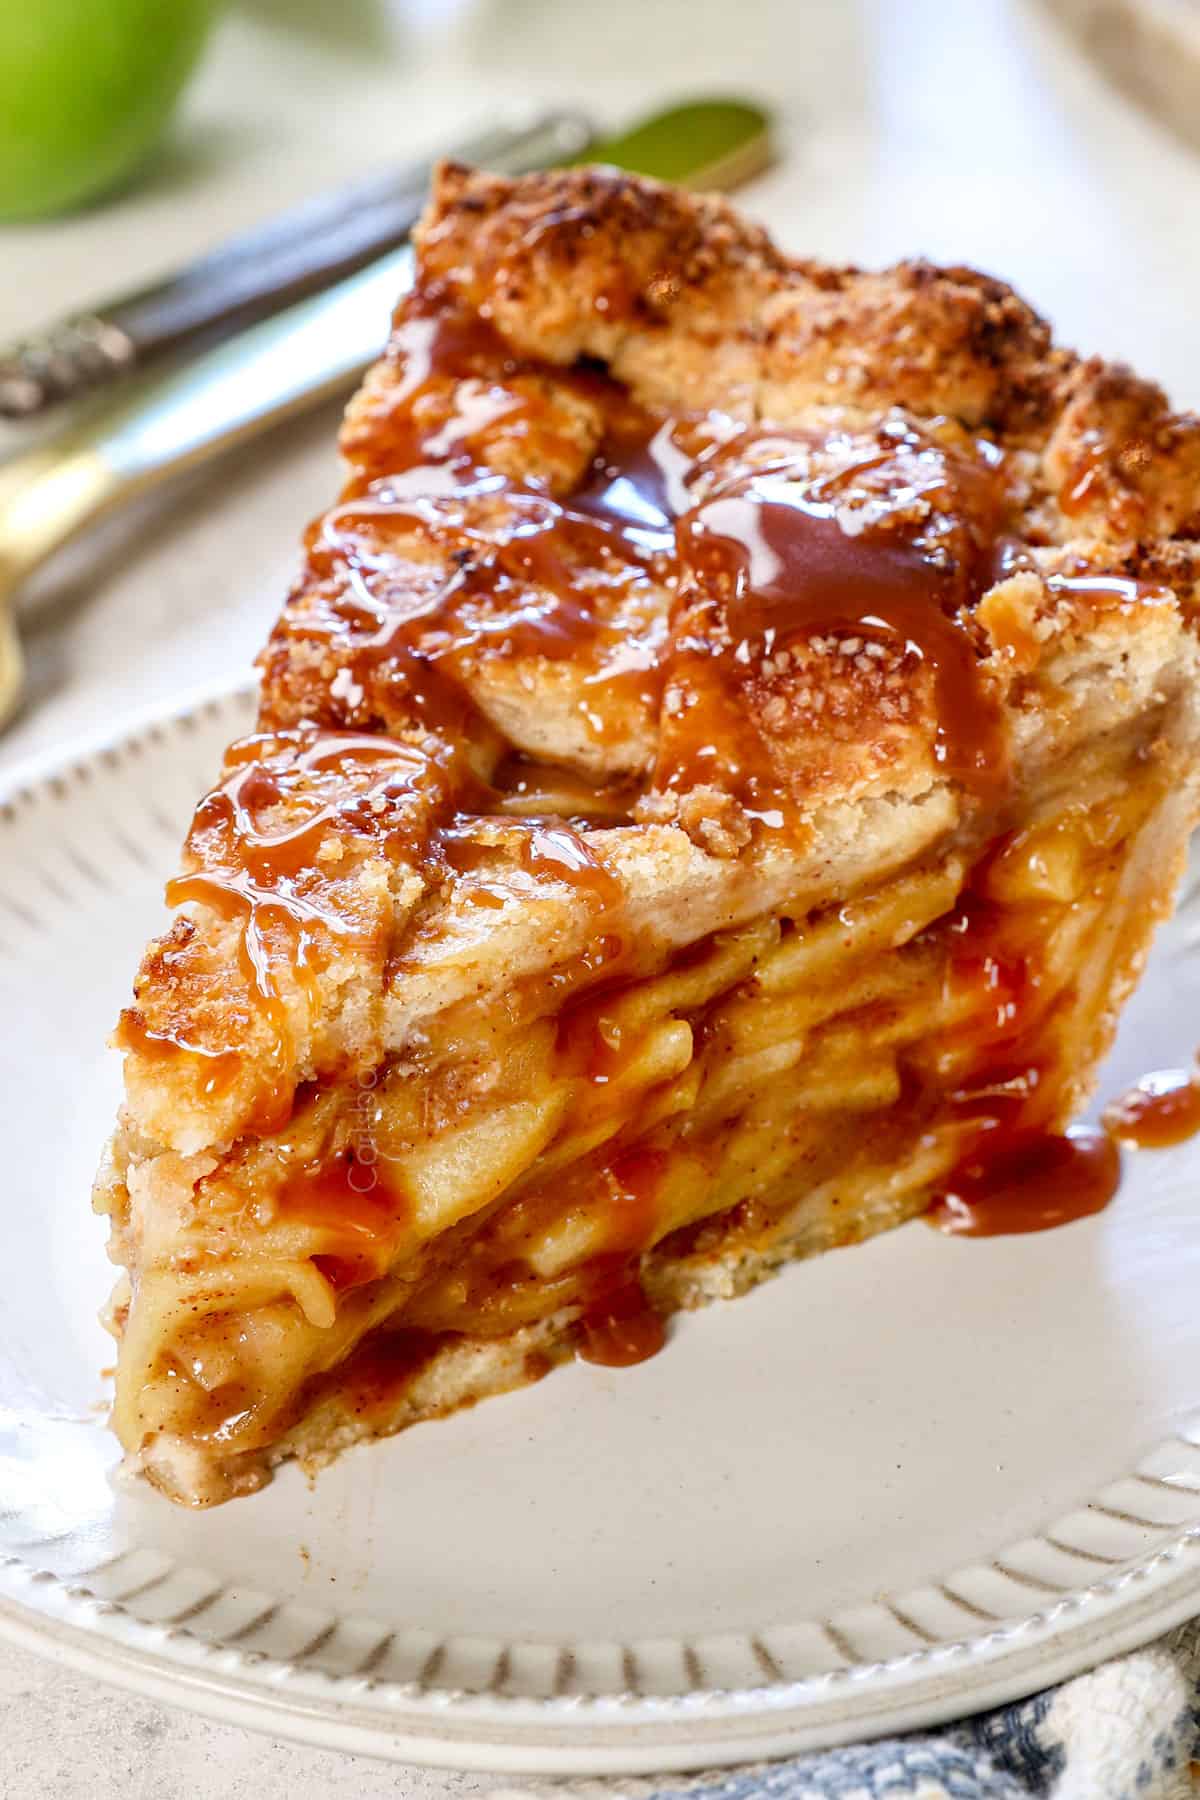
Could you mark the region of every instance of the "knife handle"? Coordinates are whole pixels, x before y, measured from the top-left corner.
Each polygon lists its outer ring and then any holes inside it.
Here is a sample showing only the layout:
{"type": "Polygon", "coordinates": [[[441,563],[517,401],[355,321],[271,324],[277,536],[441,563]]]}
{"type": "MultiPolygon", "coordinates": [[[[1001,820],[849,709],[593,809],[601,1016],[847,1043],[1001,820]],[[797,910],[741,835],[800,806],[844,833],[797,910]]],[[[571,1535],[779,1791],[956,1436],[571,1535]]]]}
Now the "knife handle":
{"type": "MultiPolygon", "coordinates": [[[[226,243],[166,279],[63,320],[0,353],[0,417],[27,418],[84,395],[118,375],[128,375],[153,359],[220,332],[222,336],[350,275],[405,241],[418,219],[428,191],[432,160],[366,178],[333,194],[320,196],[226,243]]],[[[570,159],[583,151],[593,135],[589,123],[576,112],[555,112],[531,121],[492,128],[446,152],[456,159],[512,173],[570,159]]]]}

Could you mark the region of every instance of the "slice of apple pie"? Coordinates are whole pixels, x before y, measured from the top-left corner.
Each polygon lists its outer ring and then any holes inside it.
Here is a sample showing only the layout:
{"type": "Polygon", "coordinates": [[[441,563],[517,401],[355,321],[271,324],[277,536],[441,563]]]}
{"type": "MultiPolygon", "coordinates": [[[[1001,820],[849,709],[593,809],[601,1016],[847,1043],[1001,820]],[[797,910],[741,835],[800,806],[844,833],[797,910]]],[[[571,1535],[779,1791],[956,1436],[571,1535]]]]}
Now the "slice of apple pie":
{"type": "Polygon", "coordinates": [[[304,567],[264,653],[259,731],[234,745],[187,838],[172,928],[149,948],[119,1028],[128,1099],[96,1188],[123,1276],[110,1309],[120,1348],[114,1423],[131,1460],[172,1497],[202,1505],[257,1486],[283,1457],[307,1462],[532,1379],[573,1354],[620,1364],[657,1349],[671,1312],[743,1291],[783,1263],[893,1226],[939,1201],[978,1226],[1045,1222],[1108,1197],[1116,1151],[1064,1135],[1171,894],[1197,807],[1197,648],[1190,617],[1200,566],[1200,426],[1126,371],[1052,348],[1046,326],[1006,286],[970,271],[908,264],[876,275],[791,261],[725,205],[599,169],[505,179],[444,167],[419,237],[418,279],[345,422],[346,490],[307,535],[304,567]]]}

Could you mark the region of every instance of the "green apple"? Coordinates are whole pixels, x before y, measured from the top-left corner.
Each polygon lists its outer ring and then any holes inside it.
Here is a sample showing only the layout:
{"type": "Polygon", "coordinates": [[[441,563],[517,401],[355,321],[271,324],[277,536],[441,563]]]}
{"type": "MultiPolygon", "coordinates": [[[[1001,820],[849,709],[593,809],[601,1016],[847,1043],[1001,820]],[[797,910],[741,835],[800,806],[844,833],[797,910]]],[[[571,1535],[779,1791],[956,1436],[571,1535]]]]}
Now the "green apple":
{"type": "Polygon", "coordinates": [[[0,218],[26,218],[62,211],[100,194],[131,172],[160,137],[201,49],[220,0],[0,0],[0,218]]]}

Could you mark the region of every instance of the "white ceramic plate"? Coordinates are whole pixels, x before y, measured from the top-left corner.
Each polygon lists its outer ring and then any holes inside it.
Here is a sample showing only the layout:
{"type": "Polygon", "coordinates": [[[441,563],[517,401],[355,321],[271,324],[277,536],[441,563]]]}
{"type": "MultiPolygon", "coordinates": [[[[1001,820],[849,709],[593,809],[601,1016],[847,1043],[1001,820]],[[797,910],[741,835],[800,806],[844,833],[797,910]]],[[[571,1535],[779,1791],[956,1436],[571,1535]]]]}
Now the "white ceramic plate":
{"type": "MultiPolygon", "coordinates": [[[[109,1484],[116,1451],[101,1422],[110,1343],[93,1320],[111,1278],[87,1189],[118,1095],[117,1058],[104,1049],[191,809],[252,707],[247,693],[207,701],[0,793],[0,1242],[0,1630],[156,1698],[313,1742],[430,1763],[519,1771],[652,1771],[748,1759],[926,1724],[1021,1695],[1142,1642],[1200,1608],[1200,1143],[1129,1159],[1123,1192],[1105,1214],[1044,1235],[952,1241],[918,1225],[798,1267],[746,1299],[680,1321],[666,1354],[626,1372],[575,1364],[533,1388],[345,1457],[311,1486],[291,1467],[261,1494],[202,1515],[109,1484]]],[[[1162,937],[1101,1084],[1109,1096],[1146,1069],[1190,1057],[1200,1015],[1200,887],[1162,937]]]]}

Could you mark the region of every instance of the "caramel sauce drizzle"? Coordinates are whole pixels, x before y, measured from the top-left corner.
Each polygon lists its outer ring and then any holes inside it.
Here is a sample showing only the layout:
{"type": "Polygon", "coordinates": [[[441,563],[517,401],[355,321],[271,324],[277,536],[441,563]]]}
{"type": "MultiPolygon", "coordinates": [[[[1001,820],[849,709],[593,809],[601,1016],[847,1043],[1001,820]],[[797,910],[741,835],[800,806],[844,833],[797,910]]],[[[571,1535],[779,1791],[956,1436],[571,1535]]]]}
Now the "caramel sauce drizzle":
{"type": "MultiPolygon", "coordinates": [[[[792,801],[755,719],[754,681],[764,662],[816,638],[852,636],[930,674],[936,719],[935,756],[948,777],[993,806],[1003,792],[1008,763],[999,707],[979,675],[982,646],[971,612],[1005,564],[1005,463],[996,448],[938,420],[922,428],[897,415],[870,432],[812,433],[743,426],[723,416],[664,417],[639,406],[599,368],[552,369],[514,356],[483,321],[439,309],[436,295],[418,295],[398,321],[389,356],[404,372],[372,420],[369,441],[347,443],[355,471],[342,502],[311,530],[308,553],[317,591],[296,630],[336,646],[340,684],[399,695],[439,745],[422,750],[375,732],[267,733],[234,747],[226,780],[200,805],[189,841],[199,865],[169,884],[169,903],[198,902],[240,925],[238,964],[272,1034],[277,1078],[255,1126],[274,1131],[289,1115],[290,1013],[276,973],[281,961],[310,987],[329,940],[357,930],[317,857],[331,833],[381,845],[387,855],[470,875],[478,904],[504,905],[504,886],[487,880],[489,845],[479,820],[505,810],[504,786],[487,788],[458,756],[480,722],[465,684],[473,658],[534,656],[579,663],[589,680],[628,681],[650,702],[673,679],[687,687],[689,704],[658,782],[677,791],[710,784],[738,797],[762,831],[786,829],[792,801]],[[497,436],[525,444],[530,468],[577,465],[569,403],[603,423],[599,447],[565,499],[534,474],[516,481],[487,460],[497,436]],[[622,635],[612,621],[626,605],[661,606],[666,594],[670,613],[620,669],[600,665],[622,635]],[[267,816],[300,805],[301,819],[273,831],[267,816]],[[326,775],[340,791],[321,800],[326,775]]],[[[995,1023],[980,1025],[984,1072],[960,1105],[976,1128],[934,1216],[943,1229],[971,1234],[1042,1228],[1104,1205],[1117,1181],[1116,1147],[1093,1132],[1050,1133],[1028,1123],[1037,1070],[1006,1067],[1037,982],[995,946],[978,951],[995,1023]]],[[[613,1165],[615,1243],[584,1313],[580,1355],[619,1364],[654,1353],[664,1336],[633,1271],[653,1233],[658,1168],[613,1165]]],[[[620,906],[621,890],[589,845],[584,826],[511,814],[497,821],[526,871],[571,882],[604,914],[620,906]]],[[[339,1285],[367,1278],[388,1220],[354,1191],[348,1163],[301,1174],[285,1202],[299,1216],[343,1215],[350,1247],[328,1261],[339,1285]]],[[[131,1049],[206,1058],[210,1093],[237,1074],[237,1047],[208,1050],[127,1014],[121,1030],[131,1049]]],[[[1126,603],[1146,598],[1141,584],[1085,576],[1052,578],[1062,589],[1126,603]]],[[[957,925],[974,945],[979,907],[957,925]]]]}
{"type": "Polygon", "coordinates": [[[276,1198],[276,1214],[281,1219],[312,1226],[333,1240],[330,1248],[311,1259],[336,1289],[344,1289],[372,1281],[386,1273],[396,1235],[406,1222],[407,1210],[400,1195],[382,1179],[375,1168],[358,1162],[352,1150],[343,1150],[333,1157],[289,1175],[276,1198]]]}
{"type": "MultiPolygon", "coordinates": [[[[437,293],[417,291],[397,314],[387,354],[387,361],[403,368],[402,380],[389,396],[386,411],[372,413],[369,442],[353,441],[347,448],[358,473],[348,487],[353,495],[379,477],[386,478],[414,466],[440,464],[450,472],[460,473],[481,467],[480,451],[494,426],[504,423],[506,437],[517,428],[526,444],[544,454],[571,448],[553,428],[546,406],[534,391],[528,398],[510,385],[517,378],[546,376],[545,366],[516,356],[485,319],[443,306],[437,293]]],[[[615,385],[588,371],[552,371],[555,383],[567,379],[582,396],[615,385]]]]}
{"type": "Polygon", "coordinates": [[[347,928],[342,912],[323,904],[323,885],[319,880],[311,894],[303,879],[313,874],[317,850],[330,829],[387,843],[394,850],[409,850],[418,839],[404,812],[429,777],[432,759],[406,744],[375,735],[326,733],[311,741],[296,732],[254,735],[231,746],[227,759],[233,772],[200,803],[189,837],[195,847],[203,840],[207,866],[173,879],[167,891],[170,905],[195,898],[216,909],[245,915],[252,928],[246,950],[262,994],[274,992],[255,909],[276,905],[297,924],[320,924],[336,933],[347,928]],[[326,773],[336,778],[377,768],[380,776],[348,795],[343,792],[278,832],[263,829],[259,818],[273,807],[303,799],[304,785],[326,773]],[[279,754],[294,749],[296,754],[284,763],[279,754]]]}
{"type": "MultiPolygon", "coordinates": [[[[392,669],[404,676],[411,700],[430,721],[455,722],[444,692],[429,697],[424,687],[459,683],[477,657],[527,655],[586,663],[622,635],[604,623],[602,612],[652,593],[669,581],[675,529],[651,446],[662,425],[604,373],[592,369],[553,370],[514,357],[482,320],[425,315],[419,309],[399,323],[391,352],[406,371],[343,503],[317,523],[308,539],[311,568],[335,590],[323,623],[306,617],[304,632],[336,638],[356,682],[370,684],[392,669]],[[486,453],[496,426],[535,459],[576,463],[577,447],[553,422],[553,405],[536,390],[550,379],[560,405],[572,397],[603,418],[603,441],[569,500],[556,499],[539,480],[515,481],[487,466],[486,453]],[[423,594],[413,592],[414,561],[400,546],[412,538],[424,543],[449,573],[423,594]],[[389,590],[388,573],[407,564],[408,581],[397,599],[389,590]],[[531,394],[513,391],[520,380],[534,384],[531,394]]],[[[631,682],[652,701],[656,674],[652,647],[632,646],[623,671],[604,671],[603,680],[631,682]]]]}
{"type": "Polygon", "coordinates": [[[1200,1132],[1200,1076],[1182,1067],[1153,1072],[1141,1078],[1129,1091],[1106,1107],[1102,1116],[1102,1126],[1115,1141],[1139,1148],[1167,1148],[1183,1142],[1200,1132]]]}
{"type": "Polygon", "coordinates": [[[568,499],[554,498],[537,478],[517,482],[487,465],[490,433],[498,426],[541,456],[573,448],[553,426],[554,402],[537,396],[548,371],[512,355],[480,320],[425,314],[420,300],[398,326],[392,353],[406,371],[343,503],[316,526],[309,545],[313,571],[334,597],[304,630],[335,637],[359,687],[398,673],[424,718],[446,712],[424,692],[430,678],[462,688],[473,658],[531,656],[588,664],[614,635],[606,620],[638,591],[676,593],[680,622],[672,641],[643,644],[627,671],[645,698],[674,675],[689,685],[687,729],[673,731],[665,787],[709,785],[737,793],[764,826],[778,829],[791,805],[746,705],[748,674],[799,638],[851,632],[930,668],[938,717],[936,754],[951,776],[978,790],[1001,784],[1006,761],[998,709],[978,677],[979,648],[969,611],[989,583],[1005,504],[1002,458],[996,448],[937,421],[924,430],[896,416],[871,433],[807,433],[743,427],[723,415],[655,417],[596,368],[552,372],[558,406],[571,396],[603,418],[603,441],[568,499]],[[411,543],[426,543],[435,559],[424,565],[411,543]],[[398,599],[388,587],[392,571],[401,574],[398,599]]]}
{"type": "Polygon", "coordinates": [[[581,655],[601,629],[594,606],[601,591],[607,599],[648,585],[654,558],[634,534],[602,516],[600,494],[593,513],[580,512],[545,495],[515,490],[500,477],[485,476],[459,487],[454,495],[408,493],[399,481],[386,492],[351,501],[325,518],[310,553],[319,574],[334,574],[339,564],[348,571],[353,589],[352,608],[376,628],[355,646],[355,663],[367,669],[420,642],[422,658],[432,667],[463,665],[466,653],[484,649],[557,659],[581,655]],[[442,552],[455,569],[427,598],[400,614],[376,600],[367,579],[388,553],[375,551],[363,526],[386,527],[386,533],[417,534],[442,552]]]}
{"type": "Polygon", "coordinates": [[[152,1030],[135,1007],[122,1010],[116,1039],[122,1048],[147,1058],[184,1057],[198,1064],[203,1074],[199,1090],[205,1099],[217,1100],[232,1087],[242,1068],[242,1058],[239,1051],[232,1049],[215,1049],[193,1042],[182,1025],[160,1030],[152,1030]]]}
{"type": "Polygon", "coordinates": [[[970,610],[991,582],[993,550],[1004,507],[999,452],[982,440],[966,449],[948,447],[910,423],[893,419],[868,436],[819,439],[804,433],[745,433],[730,440],[708,461],[709,490],[677,525],[684,584],[706,596],[678,651],[703,699],[689,713],[690,730],[667,778],[670,785],[740,786],[760,812],[772,809],[779,796],[748,719],[731,733],[727,714],[757,664],[798,640],[831,635],[889,647],[909,663],[925,663],[933,678],[937,728],[935,755],[948,774],[972,789],[995,792],[1005,779],[1006,757],[999,709],[977,672],[981,649],[970,626],[970,610]],[[810,471],[814,452],[834,449],[838,466],[810,471]]]}
{"type": "Polygon", "coordinates": [[[1090,601],[1101,611],[1158,605],[1175,605],[1175,597],[1171,590],[1161,584],[1110,573],[1044,573],[1040,571],[1029,546],[1002,533],[996,540],[992,557],[992,580],[998,582],[1020,573],[1035,573],[1050,593],[1066,598],[1090,601]]]}
{"type": "MultiPolygon", "coordinates": [[[[515,840],[518,867],[530,874],[562,881],[591,897],[599,908],[616,907],[621,900],[621,885],[589,846],[585,836],[561,821],[506,817],[501,847],[511,849],[515,840]]],[[[439,849],[448,866],[459,873],[486,871],[498,848],[479,836],[477,817],[460,814],[456,823],[439,833],[439,849]]],[[[506,885],[488,886],[486,880],[472,884],[471,893],[477,898],[490,892],[500,905],[512,890],[506,885]]]]}
{"type": "MultiPolygon", "coordinates": [[[[666,1325],[648,1299],[638,1271],[638,1256],[653,1243],[659,1224],[659,1194],[670,1164],[666,1152],[636,1146],[617,1152],[603,1172],[611,1200],[606,1221],[608,1253],[594,1259],[585,1272],[587,1291],[576,1350],[582,1360],[609,1367],[629,1367],[656,1354],[666,1342],[666,1325]]],[[[592,1068],[592,1079],[605,1080],[604,1070],[619,1058],[619,1050],[605,1059],[602,1052],[592,1068]]]]}
{"type": "MultiPolygon", "coordinates": [[[[187,840],[193,856],[201,865],[169,881],[165,895],[170,906],[196,901],[239,928],[236,960],[249,992],[270,1033],[269,1065],[253,1125],[263,1134],[278,1130],[290,1117],[295,1085],[289,1077],[293,1040],[286,995],[275,974],[281,961],[310,1000],[328,937],[360,936],[364,927],[338,905],[316,853],[333,832],[371,841],[393,859],[410,852],[425,834],[414,818],[414,804],[423,791],[438,791],[443,778],[434,758],[385,737],[350,733],[307,734],[294,732],[256,734],[229,747],[226,779],[200,803],[187,840]],[[303,806],[306,798],[315,802],[299,820],[272,831],[262,820],[275,809],[303,806]],[[322,777],[335,784],[333,799],[320,800],[322,777]],[[347,794],[345,778],[356,777],[361,784],[347,794]]],[[[134,1009],[123,1014],[118,1036],[124,1046],[159,1057],[180,1054],[212,1063],[202,1090],[212,1098],[229,1086],[240,1071],[243,1053],[233,1044],[217,1050],[198,1047],[178,1028],[151,1031],[134,1009]]]]}

